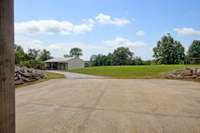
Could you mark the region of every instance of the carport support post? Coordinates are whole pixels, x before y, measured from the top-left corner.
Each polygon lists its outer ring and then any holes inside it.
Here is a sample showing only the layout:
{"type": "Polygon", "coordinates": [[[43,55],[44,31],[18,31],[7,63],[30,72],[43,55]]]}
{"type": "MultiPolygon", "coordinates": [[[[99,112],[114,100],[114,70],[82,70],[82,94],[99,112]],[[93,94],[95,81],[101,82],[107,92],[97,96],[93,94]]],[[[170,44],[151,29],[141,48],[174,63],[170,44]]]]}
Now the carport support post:
{"type": "Polygon", "coordinates": [[[14,78],[14,13],[13,0],[0,0],[0,133],[15,133],[15,97],[14,78]]]}

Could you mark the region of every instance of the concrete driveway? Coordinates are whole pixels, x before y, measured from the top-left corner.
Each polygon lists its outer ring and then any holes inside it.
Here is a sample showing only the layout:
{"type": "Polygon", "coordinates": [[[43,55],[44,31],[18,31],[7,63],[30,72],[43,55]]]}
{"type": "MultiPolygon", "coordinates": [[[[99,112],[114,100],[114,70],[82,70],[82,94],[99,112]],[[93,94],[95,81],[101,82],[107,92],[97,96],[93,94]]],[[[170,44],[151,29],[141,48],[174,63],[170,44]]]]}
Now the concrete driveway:
{"type": "Polygon", "coordinates": [[[51,72],[55,73],[64,74],[67,79],[102,79],[107,77],[101,76],[96,76],[84,74],[73,73],[71,72],[63,71],[49,70],[46,72],[51,72]]]}
{"type": "Polygon", "coordinates": [[[17,133],[200,133],[200,83],[170,80],[148,79],[144,80],[136,79],[92,79],[78,80],[60,79],[58,80],[52,80],[38,84],[22,88],[16,89],[16,113],[17,133]]]}

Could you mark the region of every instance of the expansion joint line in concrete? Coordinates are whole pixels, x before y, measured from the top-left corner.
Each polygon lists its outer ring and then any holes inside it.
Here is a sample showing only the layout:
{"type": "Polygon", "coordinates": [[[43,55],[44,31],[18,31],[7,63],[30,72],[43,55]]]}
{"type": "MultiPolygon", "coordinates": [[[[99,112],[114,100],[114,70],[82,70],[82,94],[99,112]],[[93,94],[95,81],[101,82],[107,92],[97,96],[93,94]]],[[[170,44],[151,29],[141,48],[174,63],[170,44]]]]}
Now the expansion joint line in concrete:
{"type": "Polygon", "coordinates": [[[78,129],[78,133],[80,133],[85,129],[85,125],[86,125],[92,114],[96,109],[96,107],[99,103],[101,99],[105,93],[106,92],[107,84],[103,86],[103,89],[97,99],[95,103],[93,108],[90,109],[92,110],[89,110],[88,114],[84,121],[83,122],[79,127],[78,129]]]}

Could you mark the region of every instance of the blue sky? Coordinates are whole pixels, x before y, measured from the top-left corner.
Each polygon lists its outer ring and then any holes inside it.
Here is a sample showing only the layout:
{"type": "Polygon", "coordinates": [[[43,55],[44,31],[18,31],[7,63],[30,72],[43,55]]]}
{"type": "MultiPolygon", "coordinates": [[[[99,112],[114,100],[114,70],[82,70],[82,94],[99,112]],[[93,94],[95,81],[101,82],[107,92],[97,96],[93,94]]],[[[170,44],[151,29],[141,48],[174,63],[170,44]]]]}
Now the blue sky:
{"type": "Polygon", "coordinates": [[[187,49],[193,39],[200,39],[200,1],[198,0],[144,0],[72,0],[74,1],[66,0],[15,0],[15,39],[16,43],[23,46],[26,50],[29,48],[46,49],[50,50],[53,56],[59,57],[69,52],[69,49],[73,47],[79,47],[83,49],[83,59],[89,59],[92,54],[100,54],[98,53],[106,54],[113,51],[117,47],[122,46],[129,47],[134,52],[136,56],[140,56],[144,59],[151,59],[153,54],[152,49],[156,44],[156,43],[164,34],[169,33],[176,39],[182,43],[187,49]]]}

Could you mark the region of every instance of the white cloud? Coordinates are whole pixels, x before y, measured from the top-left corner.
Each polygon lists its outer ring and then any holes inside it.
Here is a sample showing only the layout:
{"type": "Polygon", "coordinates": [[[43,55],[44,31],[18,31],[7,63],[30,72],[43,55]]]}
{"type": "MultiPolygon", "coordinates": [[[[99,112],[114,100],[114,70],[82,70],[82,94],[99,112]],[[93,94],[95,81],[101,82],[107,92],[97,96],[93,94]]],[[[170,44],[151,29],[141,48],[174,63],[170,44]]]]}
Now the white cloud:
{"type": "Polygon", "coordinates": [[[15,29],[16,33],[34,34],[39,34],[37,33],[45,34],[43,33],[50,34],[54,34],[56,33],[63,34],[82,33],[88,32],[92,30],[94,25],[93,21],[91,20],[89,20],[83,23],[77,25],[67,21],[48,20],[41,20],[35,21],[37,20],[31,20],[33,21],[17,22],[15,24],[15,29]]]}
{"type": "Polygon", "coordinates": [[[90,19],[85,19],[79,24],[75,24],[71,22],[67,21],[49,20],[34,20],[19,22],[15,22],[15,30],[17,34],[35,35],[36,34],[63,34],[61,35],[77,34],[84,33],[92,31],[94,27],[96,22],[103,24],[111,24],[119,26],[121,26],[132,23],[129,20],[121,18],[112,18],[111,16],[100,13],[99,15],[94,18],[96,19],[88,18],[90,19]]]}
{"type": "Polygon", "coordinates": [[[174,31],[177,32],[178,35],[185,36],[200,36],[200,30],[198,30],[191,28],[175,28],[174,31]]]}
{"type": "Polygon", "coordinates": [[[119,37],[115,38],[114,40],[110,40],[104,41],[104,43],[113,47],[114,47],[114,48],[123,46],[124,47],[128,47],[132,49],[145,46],[146,44],[146,43],[139,41],[137,41],[133,42],[125,38],[119,37]]]}
{"type": "Polygon", "coordinates": [[[136,32],[136,35],[139,36],[144,36],[145,34],[146,33],[142,30],[140,30],[136,32]]]}
{"type": "MultiPolygon", "coordinates": [[[[113,50],[119,47],[126,47],[130,48],[131,51],[135,53],[135,56],[138,56],[142,58],[143,59],[151,59],[152,55],[152,49],[149,44],[148,46],[147,43],[140,41],[132,41],[126,38],[120,37],[116,37],[115,39],[111,40],[103,41],[102,45],[104,46],[107,51],[112,52],[115,51],[113,50]]],[[[100,53],[101,49],[100,51],[97,53],[100,53]]],[[[107,53],[109,52],[105,52],[107,53]]]]}
{"type": "Polygon", "coordinates": [[[111,16],[101,13],[99,14],[95,17],[96,21],[102,24],[111,24],[119,26],[123,26],[124,25],[132,23],[128,20],[123,18],[112,18],[111,16]]]}
{"type": "Polygon", "coordinates": [[[16,35],[15,38],[15,44],[22,46],[25,51],[26,51],[31,48],[40,49],[42,49],[46,47],[42,45],[44,43],[40,40],[34,39],[26,37],[27,36],[16,35]]]}

